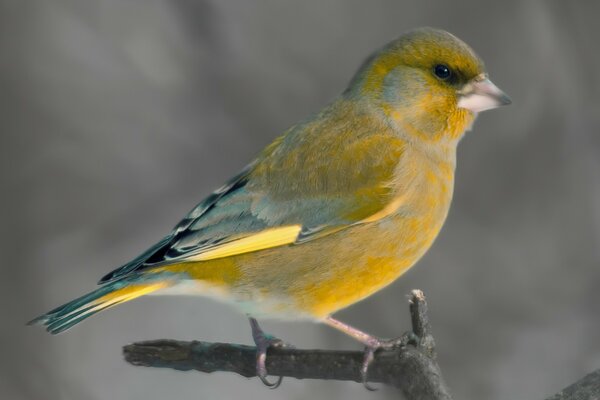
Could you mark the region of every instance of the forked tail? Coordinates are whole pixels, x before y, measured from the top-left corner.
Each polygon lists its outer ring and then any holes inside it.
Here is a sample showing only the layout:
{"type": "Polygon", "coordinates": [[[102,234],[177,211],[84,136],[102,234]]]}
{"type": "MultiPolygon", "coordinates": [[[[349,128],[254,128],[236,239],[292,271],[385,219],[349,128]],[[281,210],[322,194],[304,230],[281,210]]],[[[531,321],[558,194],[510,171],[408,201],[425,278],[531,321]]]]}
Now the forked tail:
{"type": "Polygon", "coordinates": [[[172,285],[173,281],[167,280],[148,279],[138,276],[137,279],[131,277],[109,283],[87,294],[61,306],[29,322],[28,325],[37,324],[41,324],[45,326],[47,331],[53,334],[58,334],[70,328],[85,319],[99,312],[111,307],[172,285]]]}

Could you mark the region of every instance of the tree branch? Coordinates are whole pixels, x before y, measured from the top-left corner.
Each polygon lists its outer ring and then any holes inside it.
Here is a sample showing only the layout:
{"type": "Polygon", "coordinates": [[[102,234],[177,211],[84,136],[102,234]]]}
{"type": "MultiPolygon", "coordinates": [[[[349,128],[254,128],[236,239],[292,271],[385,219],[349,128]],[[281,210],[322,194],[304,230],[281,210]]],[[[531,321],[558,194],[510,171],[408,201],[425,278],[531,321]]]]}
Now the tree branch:
{"type": "MultiPolygon", "coordinates": [[[[379,351],[369,370],[369,381],[388,384],[399,388],[409,400],[414,399],[452,400],[448,390],[442,378],[440,370],[435,360],[435,347],[427,314],[427,305],[423,292],[414,289],[409,298],[413,331],[403,337],[404,346],[391,350],[379,351]]],[[[256,377],[256,347],[234,344],[201,342],[197,341],[187,342],[172,340],[156,340],[131,344],[124,347],[125,360],[134,365],[154,367],[171,368],[184,371],[195,370],[208,373],[218,371],[234,372],[246,377],[256,377]]],[[[360,368],[364,357],[363,352],[350,351],[304,350],[289,348],[269,348],[266,365],[270,375],[292,377],[299,379],[329,379],[361,382],[360,368]]]]}
{"type": "MultiPolygon", "coordinates": [[[[369,368],[369,381],[386,384],[399,388],[408,400],[452,400],[448,390],[443,380],[436,358],[435,346],[427,314],[427,304],[422,291],[414,290],[409,298],[412,327],[412,332],[405,334],[402,341],[405,345],[396,349],[377,352],[375,360],[369,368]]],[[[256,377],[256,347],[235,344],[194,341],[190,342],[163,339],[134,343],[123,347],[123,351],[126,361],[137,366],[168,368],[184,371],[195,370],[207,373],[219,371],[233,372],[246,377],[256,377]]],[[[266,362],[269,373],[274,376],[283,376],[301,379],[316,379],[339,380],[361,382],[360,368],[364,357],[362,352],[348,351],[304,350],[291,348],[270,348],[266,362]]],[[[600,400],[600,369],[599,369],[545,400],[600,400]]]]}

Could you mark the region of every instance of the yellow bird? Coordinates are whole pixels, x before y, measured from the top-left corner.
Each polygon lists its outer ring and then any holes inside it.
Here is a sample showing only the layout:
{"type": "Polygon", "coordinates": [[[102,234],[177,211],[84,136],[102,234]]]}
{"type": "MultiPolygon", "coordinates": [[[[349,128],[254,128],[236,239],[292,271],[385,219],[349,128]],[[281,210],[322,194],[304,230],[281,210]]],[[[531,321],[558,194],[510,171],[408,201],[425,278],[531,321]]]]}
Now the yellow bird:
{"type": "Polygon", "coordinates": [[[282,342],[264,333],[254,318],[305,319],[327,324],[348,334],[366,345],[363,379],[375,350],[391,344],[332,318],[332,314],[367,297],[393,282],[418,261],[433,243],[447,216],[453,192],[457,145],[479,112],[510,103],[510,99],[489,80],[482,62],[470,47],[454,36],[442,30],[422,28],[407,33],[378,50],[364,62],[345,91],[318,113],[293,126],[269,145],[242,171],[196,206],[166,237],[133,260],[102,278],[98,289],[36,318],[32,323],[41,323],[53,334],[62,332],[99,311],[153,292],[207,296],[233,304],[249,316],[257,350],[257,374],[268,385],[277,386],[266,379],[265,361],[267,348],[282,342]]]}

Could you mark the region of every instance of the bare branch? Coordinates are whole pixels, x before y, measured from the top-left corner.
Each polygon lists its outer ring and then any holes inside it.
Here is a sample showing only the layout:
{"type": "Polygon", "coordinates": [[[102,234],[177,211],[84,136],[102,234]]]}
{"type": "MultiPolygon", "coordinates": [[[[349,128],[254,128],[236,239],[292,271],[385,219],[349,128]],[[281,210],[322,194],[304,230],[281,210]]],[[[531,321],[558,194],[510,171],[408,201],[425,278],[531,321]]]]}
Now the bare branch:
{"type": "MultiPolygon", "coordinates": [[[[404,336],[405,342],[412,343],[395,349],[378,352],[373,363],[369,368],[369,381],[388,384],[399,388],[408,399],[452,400],[448,390],[442,378],[440,370],[434,358],[435,350],[427,314],[427,305],[422,291],[414,290],[409,299],[413,328],[413,332],[404,336]]],[[[124,347],[125,360],[134,365],[154,367],[171,368],[184,371],[195,370],[208,373],[218,371],[234,372],[246,377],[256,377],[256,347],[234,344],[198,342],[200,341],[185,342],[172,340],[156,340],[136,343],[124,347]]],[[[291,377],[299,379],[328,379],[361,382],[360,368],[364,357],[362,352],[346,351],[305,350],[288,348],[271,348],[268,353],[267,368],[271,375],[291,377]]]]}
{"type": "MultiPolygon", "coordinates": [[[[198,342],[184,342],[172,340],[157,340],[128,345],[124,347],[125,359],[132,365],[169,368],[183,371],[194,370],[208,373],[218,371],[234,372],[246,377],[256,377],[255,366],[256,360],[254,347],[234,344],[198,342]]],[[[369,381],[390,384],[410,393],[418,392],[420,397],[408,398],[450,399],[442,379],[438,366],[423,353],[410,345],[398,351],[385,351],[378,353],[376,359],[369,369],[369,381]]],[[[363,352],[344,351],[306,350],[283,348],[271,348],[267,358],[267,368],[273,376],[285,376],[300,379],[328,379],[361,382],[360,369],[363,358],[363,352]]]]}

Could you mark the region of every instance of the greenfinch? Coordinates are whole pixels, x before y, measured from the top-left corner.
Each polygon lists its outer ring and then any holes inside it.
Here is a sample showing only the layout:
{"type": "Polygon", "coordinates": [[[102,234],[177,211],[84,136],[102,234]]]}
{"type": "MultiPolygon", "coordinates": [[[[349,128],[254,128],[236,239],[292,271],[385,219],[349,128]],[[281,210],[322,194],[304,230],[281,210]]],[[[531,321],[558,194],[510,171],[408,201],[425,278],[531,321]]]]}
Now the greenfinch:
{"type": "Polygon", "coordinates": [[[470,47],[454,36],[442,30],[422,28],[406,33],[374,53],[363,63],[345,91],[319,112],[292,127],[266,147],[245,169],[205,199],[183,218],[168,235],[133,260],[103,277],[96,290],[55,309],[31,321],[43,324],[50,333],[60,333],[92,315],[121,303],[152,293],[208,296],[234,305],[249,316],[257,350],[257,373],[267,385],[265,362],[266,348],[282,342],[262,332],[255,318],[304,319],[325,323],[350,335],[366,345],[363,379],[375,350],[391,344],[332,318],[332,314],[367,297],[393,282],[418,261],[433,243],[447,216],[453,193],[457,145],[480,112],[510,103],[509,98],[488,79],[483,63],[470,47]]]}

